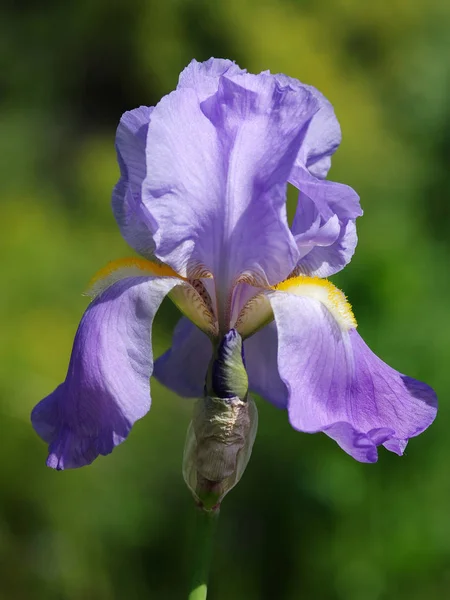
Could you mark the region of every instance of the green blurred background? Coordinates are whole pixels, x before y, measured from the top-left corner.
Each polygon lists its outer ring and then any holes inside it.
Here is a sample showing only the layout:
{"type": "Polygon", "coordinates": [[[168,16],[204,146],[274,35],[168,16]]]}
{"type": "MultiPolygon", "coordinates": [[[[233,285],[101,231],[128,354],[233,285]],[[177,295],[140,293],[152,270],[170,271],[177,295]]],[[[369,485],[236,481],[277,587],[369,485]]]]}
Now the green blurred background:
{"type": "MultiPolygon", "coordinates": [[[[416,600],[450,597],[450,415],[446,397],[450,387],[449,255],[450,59],[450,6],[447,1],[275,0],[133,0],[23,1],[3,0],[0,17],[0,179],[2,227],[0,238],[1,277],[0,322],[0,599],[62,600],[177,599],[185,597],[190,568],[189,525],[194,506],[180,474],[183,445],[192,405],[153,382],[153,406],[149,415],[135,426],[127,442],[83,470],[58,473],[45,468],[46,449],[28,423],[32,406],[64,379],[76,327],[88,301],[80,295],[91,275],[110,260],[131,254],[118,231],[109,206],[111,190],[118,177],[114,146],[115,129],[122,112],[142,104],[150,105],[175,87],[179,71],[193,58],[230,57],[254,73],[266,69],[291,75],[317,87],[332,101],[342,126],[344,140],[333,162],[330,178],[350,184],[360,193],[365,215],[358,221],[360,243],[350,267],[332,280],[345,290],[353,305],[361,332],[376,353],[399,370],[434,385],[443,404],[437,422],[419,438],[412,440],[403,459],[382,449],[376,465],[357,464],[324,435],[309,436],[290,429],[286,414],[259,400],[260,427],[251,462],[241,483],[224,501],[218,533],[210,590],[211,600],[288,600],[312,598],[322,600],[416,600]]],[[[156,355],[168,348],[177,312],[166,302],[155,324],[156,355]]]]}

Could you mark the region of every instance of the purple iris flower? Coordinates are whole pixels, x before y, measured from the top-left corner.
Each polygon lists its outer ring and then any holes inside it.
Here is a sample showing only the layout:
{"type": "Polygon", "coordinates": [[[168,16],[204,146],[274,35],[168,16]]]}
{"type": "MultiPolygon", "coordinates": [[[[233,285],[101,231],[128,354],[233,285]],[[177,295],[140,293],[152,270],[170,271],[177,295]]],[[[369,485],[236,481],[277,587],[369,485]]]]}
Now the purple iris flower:
{"type": "Polygon", "coordinates": [[[348,186],[326,180],[331,157],[342,139],[332,105],[316,90],[284,75],[250,74],[229,60],[211,59],[203,63],[193,61],[181,74],[177,88],[154,107],[141,107],[123,114],[117,132],[116,145],[121,175],[113,193],[112,208],[123,237],[142,257],[114,261],[99,273],[90,284],[91,301],[78,327],[66,380],[34,408],[31,418],[35,430],[49,445],[48,466],[59,469],[89,465],[100,454],[106,455],[125,439],[134,423],[150,409],[150,375],[183,397],[201,397],[212,350],[231,328],[243,337],[249,388],[279,408],[286,409],[292,426],[301,432],[325,432],[356,460],[375,462],[379,444],[401,456],[409,438],[420,434],[436,418],[437,396],[428,385],[400,374],[374,355],[358,334],[352,310],[343,293],[324,278],[341,270],[351,259],[357,243],[355,219],[362,214],[357,194],[348,186]],[[176,327],[171,349],[153,362],[151,337],[154,315],[167,294],[184,314],[176,327]],[[286,216],[286,189],[288,181],[299,190],[297,210],[291,227],[286,216]]]}

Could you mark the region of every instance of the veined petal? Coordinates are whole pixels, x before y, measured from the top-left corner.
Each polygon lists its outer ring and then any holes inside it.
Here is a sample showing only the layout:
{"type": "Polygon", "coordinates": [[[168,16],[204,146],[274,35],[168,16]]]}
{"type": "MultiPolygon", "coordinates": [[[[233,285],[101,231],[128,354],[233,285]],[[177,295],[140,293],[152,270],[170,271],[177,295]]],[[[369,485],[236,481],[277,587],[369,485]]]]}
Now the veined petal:
{"type": "Polygon", "coordinates": [[[125,279],[115,283],[102,293],[90,304],[81,321],[75,339],[66,380],[34,408],[31,418],[35,430],[49,445],[48,467],[60,469],[80,467],[89,464],[100,454],[106,455],[125,439],[135,421],[143,417],[150,408],[150,390],[149,379],[153,369],[151,335],[153,319],[164,297],[177,283],[176,278],[140,277],[125,279]]]}
{"type": "Polygon", "coordinates": [[[171,348],[156,360],[153,375],[161,383],[182,397],[195,397],[199,398],[203,396],[206,375],[212,355],[212,345],[210,339],[184,316],[179,321],[174,331],[171,348]]]}
{"type": "Polygon", "coordinates": [[[112,195],[112,207],[114,215],[124,238],[131,247],[144,256],[150,257],[154,249],[152,234],[155,228],[155,224],[142,201],[141,193],[142,189],[142,184],[146,174],[146,165],[145,150],[148,127],[153,107],[142,106],[136,109],[124,113],[120,121],[116,135],[116,149],[121,175],[112,195]]]}
{"type": "Polygon", "coordinates": [[[178,281],[169,294],[170,298],[180,310],[184,314],[198,327],[213,338],[217,333],[218,327],[213,304],[204,284],[199,280],[187,280],[181,277],[169,266],[144,259],[131,257],[110,262],[102,269],[94,275],[89,284],[85,294],[93,298],[117,281],[130,277],[144,277],[150,275],[165,277],[176,277],[178,281]]]}
{"type": "Polygon", "coordinates": [[[222,288],[229,288],[235,279],[244,273],[256,274],[263,281],[274,283],[289,274],[297,262],[298,254],[295,242],[287,225],[285,202],[285,185],[310,120],[317,110],[315,98],[307,91],[299,92],[280,85],[273,76],[263,74],[256,76],[245,74],[227,74],[221,76],[216,92],[201,103],[197,91],[200,87],[182,87],[163,99],[154,109],[148,131],[147,146],[147,174],[143,187],[143,200],[157,226],[154,237],[156,247],[155,255],[184,276],[198,277],[197,270],[202,267],[214,275],[222,288]]]}
{"type": "Polygon", "coordinates": [[[213,303],[203,282],[199,279],[190,280],[188,284],[180,285],[176,287],[170,292],[169,297],[184,315],[190,319],[196,326],[213,339],[218,335],[219,329],[218,322],[215,313],[213,303]]]}
{"type": "Polygon", "coordinates": [[[295,294],[278,290],[269,293],[278,333],[278,371],[288,390],[288,409],[290,422],[295,429],[311,433],[322,431],[331,437],[348,453],[361,462],[375,462],[377,458],[377,446],[381,444],[390,450],[402,455],[408,439],[417,435],[427,428],[435,418],[437,407],[436,395],[430,386],[405,376],[390,367],[372,353],[347,318],[341,319],[338,313],[330,309],[327,303],[320,300],[320,290],[315,298],[311,292],[306,296],[301,295],[301,289],[295,294]]]}
{"type": "Polygon", "coordinates": [[[253,335],[262,328],[273,320],[273,312],[269,301],[264,290],[255,288],[246,284],[239,284],[239,286],[244,286],[247,288],[242,295],[245,299],[245,291],[249,295],[249,299],[243,304],[236,316],[230,323],[239,332],[243,339],[245,339],[253,335]]]}

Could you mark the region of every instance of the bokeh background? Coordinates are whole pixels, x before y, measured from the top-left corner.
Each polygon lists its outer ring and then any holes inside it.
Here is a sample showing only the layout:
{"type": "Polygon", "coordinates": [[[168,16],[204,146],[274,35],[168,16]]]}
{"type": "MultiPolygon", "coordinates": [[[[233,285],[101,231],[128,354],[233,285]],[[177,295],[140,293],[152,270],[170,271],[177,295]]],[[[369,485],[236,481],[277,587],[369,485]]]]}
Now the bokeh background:
{"type": "MultiPolygon", "coordinates": [[[[0,599],[41,600],[176,599],[186,597],[190,564],[190,522],[194,506],[180,474],[182,450],[193,403],[176,397],[153,381],[153,406],[149,415],[135,426],[127,442],[83,470],[58,473],[45,468],[46,449],[28,424],[31,407],[64,379],[74,334],[88,301],[80,295],[91,275],[109,260],[131,255],[116,227],[108,202],[118,175],[114,147],[115,128],[123,111],[144,104],[151,105],[175,87],[179,71],[193,58],[230,57],[254,73],[266,69],[289,74],[319,88],[332,102],[342,125],[343,142],[334,160],[330,178],[350,184],[360,193],[365,214],[358,222],[360,242],[352,264],[332,280],[344,289],[353,304],[361,332],[373,349],[396,369],[434,385],[441,400],[440,417],[424,435],[411,441],[403,459],[382,449],[377,465],[359,465],[323,435],[309,436],[291,430],[285,414],[259,399],[260,427],[251,462],[241,483],[225,500],[219,525],[210,590],[211,600],[287,600],[314,598],[320,600],[417,600],[450,597],[450,374],[449,263],[450,53],[450,5],[447,1],[275,0],[95,0],[23,2],[3,0],[0,17],[0,194],[2,227],[0,237],[0,599]]],[[[165,302],[155,323],[155,352],[160,355],[169,345],[177,310],[165,302]]]]}

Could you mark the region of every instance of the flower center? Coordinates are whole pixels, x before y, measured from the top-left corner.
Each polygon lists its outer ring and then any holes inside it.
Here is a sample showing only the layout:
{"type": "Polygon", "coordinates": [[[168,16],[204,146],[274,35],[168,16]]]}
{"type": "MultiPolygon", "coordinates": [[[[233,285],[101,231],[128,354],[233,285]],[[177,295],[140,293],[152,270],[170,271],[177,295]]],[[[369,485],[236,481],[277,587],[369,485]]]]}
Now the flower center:
{"type": "Polygon", "coordinates": [[[175,277],[180,281],[168,295],[183,314],[212,339],[217,341],[231,329],[235,329],[245,340],[274,319],[268,293],[281,292],[313,298],[321,302],[330,312],[343,330],[356,328],[357,324],[350,305],[345,295],[328,280],[302,275],[292,277],[270,288],[261,286],[257,281],[249,277],[241,278],[233,285],[231,290],[218,289],[217,282],[212,277],[188,279],[180,276],[169,266],[142,259],[131,257],[110,262],[91,279],[86,295],[94,298],[118,280],[129,277],[175,277]]]}

